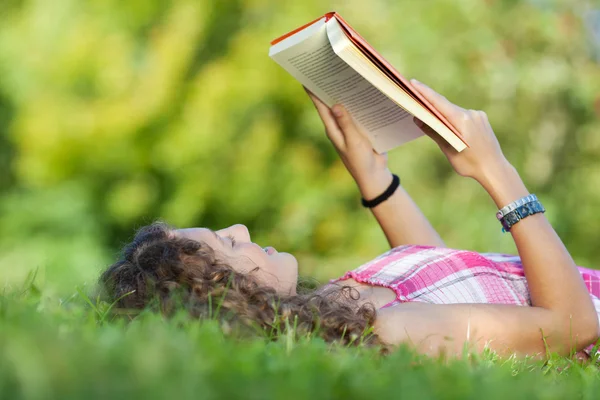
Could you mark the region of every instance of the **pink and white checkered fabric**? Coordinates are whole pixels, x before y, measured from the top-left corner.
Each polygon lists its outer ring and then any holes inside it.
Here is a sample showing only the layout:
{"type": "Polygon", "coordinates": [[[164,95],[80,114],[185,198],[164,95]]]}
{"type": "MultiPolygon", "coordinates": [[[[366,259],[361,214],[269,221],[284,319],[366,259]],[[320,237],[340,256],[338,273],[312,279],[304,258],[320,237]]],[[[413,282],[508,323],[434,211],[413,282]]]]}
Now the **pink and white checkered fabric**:
{"type": "MultiPolygon", "coordinates": [[[[427,246],[408,245],[395,248],[337,279],[330,281],[333,283],[352,278],[358,282],[391,288],[396,294],[396,300],[387,304],[383,308],[404,302],[422,302],[438,304],[474,303],[531,305],[528,287],[521,262],[519,257],[494,253],[484,253],[427,246]]],[[[581,274],[589,291],[600,319],[600,271],[579,268],[581,274]]]]}

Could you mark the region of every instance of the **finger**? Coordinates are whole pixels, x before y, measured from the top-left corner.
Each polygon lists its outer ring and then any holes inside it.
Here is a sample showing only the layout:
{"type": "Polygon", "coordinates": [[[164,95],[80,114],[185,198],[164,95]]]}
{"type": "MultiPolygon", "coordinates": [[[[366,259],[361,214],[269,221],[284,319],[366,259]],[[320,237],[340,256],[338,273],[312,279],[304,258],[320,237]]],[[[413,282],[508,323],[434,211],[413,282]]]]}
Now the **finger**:
{"type": "Polygon", "coordinates": [[[411,79],[411,84],[438,110],[445,116],[449,118],[458,117],[459,111],[464,111],[462,108],[452,103],[448,100],[442,95],[438,93],[426,85],[420,82],[415,79],[411,79]]]}
{"type": "Polygon", "coordinates": [[[345,145],[345,141],[344,136],[330,108],[311,92],[306,88],[304,88],[311,99],[326,129],[326,133],[328,137],[336,147],[340,147],[345,145]]]}
{"type": "Polygon", "coordinates": [[[413,120],[416,125],[428,136],[443,150],[447,148],[448,144],[444,139],[431,128],[420,120],[414,116],[413,120]]]}
{"type": "Polygon", "coordinates": [[[346,143],[356,143],[365,142],[370,144],[369,140],[365,133],[357,126],[354,120],[348,111],[340,104],[335,104],[332,108],[333,115],[335,116],[337,123],[341,130],[344,136],[346,143]]]}

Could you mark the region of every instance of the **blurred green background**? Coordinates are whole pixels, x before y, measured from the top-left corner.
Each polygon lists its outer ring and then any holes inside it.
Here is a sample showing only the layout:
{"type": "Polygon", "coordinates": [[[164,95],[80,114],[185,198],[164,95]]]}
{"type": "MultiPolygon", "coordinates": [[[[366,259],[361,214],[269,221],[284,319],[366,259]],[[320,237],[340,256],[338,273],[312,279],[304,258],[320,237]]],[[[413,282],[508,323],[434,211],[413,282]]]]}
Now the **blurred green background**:
{"type": "MultiPolygon", "coordinates": [[[[486,110],[509,160],[518,168],[531,191],[538,194],[548,209],[547,214],[579,264],[600,268],[600,77],[597,6],[590,1],[440,0],[303,1],[289,2],[266,0],[52,0],[0,0],[0,283],[20,283],[29,271],[39,269],[40,281],[49,290],[71,293],[76,285],[94,282],[100,270],[111,262],[136,229],[159,218],[180,227],[205,226],[217,229],[236,223],[246,223],[255,242],[296,254],[303,273],[325,281],[387,250],[387,242],[369,212],[360,207],[358,191],[325,136],[319,118],[299,84],[267,56],[270,40],[331,10],[336,10],[405,75],[420,79],[464,107],[486,110]]],[[[515,253],[511,238],[501,233],[492,201],[476,183],[456,176],[435,145],[424,138],[390,152],[390,165],[450,247],[515,253]]]]}

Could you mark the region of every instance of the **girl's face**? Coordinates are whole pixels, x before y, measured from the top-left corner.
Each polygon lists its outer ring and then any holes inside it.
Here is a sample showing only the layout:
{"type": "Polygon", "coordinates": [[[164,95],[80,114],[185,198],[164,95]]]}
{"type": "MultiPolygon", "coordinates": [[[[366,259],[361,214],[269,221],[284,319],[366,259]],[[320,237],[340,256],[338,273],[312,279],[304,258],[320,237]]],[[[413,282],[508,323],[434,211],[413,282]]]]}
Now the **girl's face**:
{"type": "Polygon", "coordinates": [[[251,241],[249,232],[246,226],[238,224],[217,231],[213,231],[207,228],[191,228],[174,230],[176,234],[189,239],[205,243],[217,253],[222,255],[222,259],[228,263],[235,271],[246,274],[256,275],[262,284],[273,287],[280,295],[295,295],[298,276],[298,264],[296,259],[292,254],[277,251],[272,247],[263,248],[251,241]]]}

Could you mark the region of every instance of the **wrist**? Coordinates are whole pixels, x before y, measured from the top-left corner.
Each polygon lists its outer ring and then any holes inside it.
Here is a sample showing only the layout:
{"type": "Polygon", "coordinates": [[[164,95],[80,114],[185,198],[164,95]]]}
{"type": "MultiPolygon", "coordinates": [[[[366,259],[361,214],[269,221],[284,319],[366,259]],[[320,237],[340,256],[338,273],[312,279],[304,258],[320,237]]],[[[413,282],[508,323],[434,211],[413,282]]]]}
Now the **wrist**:
{"type": "Polygon", "coordinates": [[[373,174],[366,178],[356,181],[359,190],[362,198],[369,200],[375,198],[385,191],[390,185],[393,179],[391,171],[387,168],[386,168],[374,174],[373,174]]]}
{"type": "Polygon", "coordinates": [[[481,175],[477,180],[488,193],[499,209],[518,199],[528,195],[529,193],[518,172],[508,161],[494,165],[494,167],[483,170],[481,175]]]}

